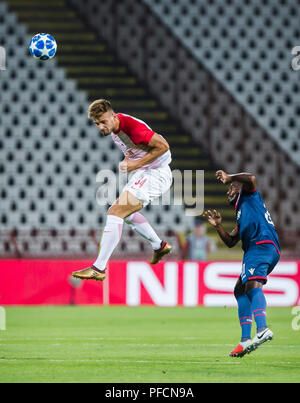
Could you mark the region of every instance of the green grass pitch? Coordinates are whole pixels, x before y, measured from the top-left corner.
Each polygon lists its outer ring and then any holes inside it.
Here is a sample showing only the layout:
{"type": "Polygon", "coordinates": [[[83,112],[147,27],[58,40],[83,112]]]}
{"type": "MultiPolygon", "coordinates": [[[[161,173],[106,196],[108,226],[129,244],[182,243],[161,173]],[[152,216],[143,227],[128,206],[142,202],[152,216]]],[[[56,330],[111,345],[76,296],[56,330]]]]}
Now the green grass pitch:
{"type": "Polygon", "coordinates": [[[201,307],[191,308],[177,307],[173,308],[112,306],[96,307],[63,306],[63,307],[6,307],[7,330],[0,332],[0,382],[79,382],[122,383],[185,382],[190,383],[213,382],[300,382],[300,331],[293,330],[291,308],[268,308],[268,323],[274,332],[275,338],[244,358],[232,358],[227,355],[239,341],[240,331],[236,308],[209,308],[201,307]]]}

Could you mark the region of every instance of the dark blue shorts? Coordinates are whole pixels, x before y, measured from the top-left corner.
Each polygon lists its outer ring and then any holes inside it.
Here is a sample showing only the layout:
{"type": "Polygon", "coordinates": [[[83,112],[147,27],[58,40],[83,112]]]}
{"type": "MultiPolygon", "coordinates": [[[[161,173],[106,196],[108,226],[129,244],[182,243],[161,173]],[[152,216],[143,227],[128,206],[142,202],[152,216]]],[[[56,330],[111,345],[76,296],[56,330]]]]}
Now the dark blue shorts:
{"type": "Polygon", "coordinates": [[[264,285],[267,281],[267,277],[272,271],[278,262],[280,258],[280,254],[277,248],[273,244],[269,243],[261,243],[253,246],[246,251],[244,255],[243,262],[241,277],[242,284],[245,284],[247,281],[252,280],[261,281],[264,285]]]}

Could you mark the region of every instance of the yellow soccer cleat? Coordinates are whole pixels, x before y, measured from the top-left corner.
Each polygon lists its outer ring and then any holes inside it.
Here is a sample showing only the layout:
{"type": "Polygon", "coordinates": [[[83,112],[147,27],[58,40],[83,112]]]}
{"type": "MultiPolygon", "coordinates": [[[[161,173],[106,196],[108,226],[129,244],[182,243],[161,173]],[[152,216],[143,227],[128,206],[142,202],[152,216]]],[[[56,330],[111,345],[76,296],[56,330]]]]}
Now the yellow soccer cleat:
{"type": "Polygon", "coordinates": [[[106,277],[105,270],[102,271],[93,266],[92,266],[85,269],[78,271],[72,272],[72,276],[79,279],[86,280],[93,279],[97,281],[104,281],[105,277],[106,277]]]}
{"type": "Polygon", "coordinates": [[[156,264],[161,260],[164,255],[169,254],[172,250],[172,245],[164,241],[162,241],[161,246],[161,248],[157,250],[154,250],[152,258],[150,262],[152,265],[156,264]]]}

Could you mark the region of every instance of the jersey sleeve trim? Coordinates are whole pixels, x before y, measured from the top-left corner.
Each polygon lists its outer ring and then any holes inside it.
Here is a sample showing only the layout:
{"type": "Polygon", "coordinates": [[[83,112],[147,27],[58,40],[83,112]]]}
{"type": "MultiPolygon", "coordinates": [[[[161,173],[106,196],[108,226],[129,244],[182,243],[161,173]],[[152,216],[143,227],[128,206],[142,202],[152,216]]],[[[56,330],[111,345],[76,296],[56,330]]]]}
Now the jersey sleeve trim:
{"type": "Polygon", "coordinates": [[[143,144],[148,145],[151,139],[155,133],[146,123],[141,120],[126,114],[117,114],[120,120],[120,126],[119,131],[123,131],[131,140],[135,144],[143,144]]]}

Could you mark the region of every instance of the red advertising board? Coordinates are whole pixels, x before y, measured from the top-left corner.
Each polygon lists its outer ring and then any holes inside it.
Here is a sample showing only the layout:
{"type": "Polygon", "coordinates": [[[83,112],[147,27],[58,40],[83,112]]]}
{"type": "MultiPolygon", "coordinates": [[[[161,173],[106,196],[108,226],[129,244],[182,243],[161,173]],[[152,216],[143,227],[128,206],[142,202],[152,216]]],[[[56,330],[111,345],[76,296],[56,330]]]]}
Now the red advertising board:
{"type": "MultiPolygon", "coordinates": [[[[210,306],[236,306],[232,291],[241,269],[241,262],[217,261],[202,262],[186,261],[167,261],[154,266],[145,261],[112,261],[109,265],[109,272],[106,280],[102,283],[94,281],[79,281],[72,285],[70,281],[72,271],[81,269],[90,265],[91,261],[23,260],[0,260],[0,305],[68,304],[72,303],[81,304],[124,304],[132,306],[147,304],[162,306],[195,306],[199,305],[210,306]]],[[[269,306],[291,306],[300,304],[300,262],[294,261],[281,261],[269,277],[268,282],[264,289],[269,306]]]]}

